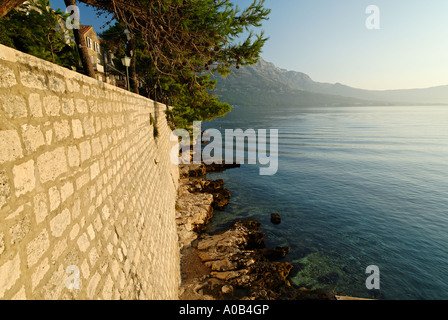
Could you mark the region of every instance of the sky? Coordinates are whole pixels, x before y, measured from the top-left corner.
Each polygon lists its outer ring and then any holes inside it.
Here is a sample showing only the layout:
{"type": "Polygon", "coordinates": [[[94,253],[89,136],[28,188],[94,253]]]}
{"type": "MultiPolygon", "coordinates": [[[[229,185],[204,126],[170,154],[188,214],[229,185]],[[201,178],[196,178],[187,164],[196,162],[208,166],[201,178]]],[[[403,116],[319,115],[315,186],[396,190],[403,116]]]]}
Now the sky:
{"type": "MultiPolygon", "coordinates": [[[[265,46],[261,55],[263,59],[285,69],[306,73],[316,82],[340,83],[358,88],[376,90],[423,88],[448,84],[448,0],[305,0],[265,0],[265,6],[271,9],[270,19],[264,23],[262,28],[269,39],[265,46]],[[365,10],[370,5],[375,5],[379,10],[379,29],[367,29],[366,20],[372,15],[365,10]]],[[[92,11],[81,4],[81,24],[94,25],[95,31],[100,32],[103,23],[92,11]]],[[[63,0],[50,0],[54,8],[65,8],[63,0]]],[[[253,0],[234,0],[242,9],[250,4],[253,0]]]]}

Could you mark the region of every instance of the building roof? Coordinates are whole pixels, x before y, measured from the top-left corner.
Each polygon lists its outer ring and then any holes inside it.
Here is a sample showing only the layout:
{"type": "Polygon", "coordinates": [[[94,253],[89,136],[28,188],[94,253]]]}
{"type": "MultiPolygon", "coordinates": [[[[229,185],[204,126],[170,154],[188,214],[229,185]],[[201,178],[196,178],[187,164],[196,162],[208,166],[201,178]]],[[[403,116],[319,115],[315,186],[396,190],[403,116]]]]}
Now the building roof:
{"type": "Polygon", "coordinates": [[[81,25],[80,27],[80,31],[81,35],[82,35],[86,34],[91,28],[93,31],[93,27],[89,25],[81,25]]]}

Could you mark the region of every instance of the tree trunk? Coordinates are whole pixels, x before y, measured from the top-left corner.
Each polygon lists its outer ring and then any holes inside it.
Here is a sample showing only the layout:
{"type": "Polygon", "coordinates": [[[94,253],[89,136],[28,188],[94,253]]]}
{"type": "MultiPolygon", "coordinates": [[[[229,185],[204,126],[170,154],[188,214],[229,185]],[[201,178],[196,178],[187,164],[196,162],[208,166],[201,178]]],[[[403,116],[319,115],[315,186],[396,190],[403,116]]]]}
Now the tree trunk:
{"type": "Polygon", "coordinates": [[[136,67],[135,50],[135,43],[134,36],[132,35],[128,45],[128,54],[131,58],[130,71],[129,69],[130,75],[129,74],[130,80],[130,86],[133,92],[139,94],[139,85],[137,77],[136,67]]]}
{"type": "MultiPolygon", "coordinates": [[[[94,78],[96,78],[96,76],[90,57],[87,47],[86,39],[81,35],[80,29],[73,29],[73,32],[75,40],[79,53],[82,65],[83,65],[84,73],[88,76],[94,78]]],[[[72,6],[76,6],[76,0],[64,0],[66,7],[72,6]]]]}
{"type": "Polygon", "coordinates": [[[24,3],[27,0],[0,0],[0,18],[1,18],[6,15],[10,11],[24,3]]]}

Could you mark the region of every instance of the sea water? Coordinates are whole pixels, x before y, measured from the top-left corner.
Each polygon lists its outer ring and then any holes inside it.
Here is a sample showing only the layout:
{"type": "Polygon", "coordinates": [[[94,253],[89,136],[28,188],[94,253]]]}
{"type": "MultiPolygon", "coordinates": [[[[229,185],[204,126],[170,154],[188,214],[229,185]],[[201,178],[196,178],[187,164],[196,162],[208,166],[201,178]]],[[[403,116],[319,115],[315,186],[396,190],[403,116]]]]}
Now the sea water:
{"type": "Polygon", "coordinates": [[[272,176],[260,176],[258,165],[246,165],[220,173],[208,174],[209,179],[224,179],[226,188],[233,194],[230,203],[224,212],[217,212],[207,231],[223,230],[238,219],[255,218],[262,222],[268,247],[290,246],[291,250],[285,259],[295,265],[290,279],[294,285],[315,289],[333,290],[339,294],[378,299],[448,299],[448,107],[442,106],[367,106],[347,107],[339,106],[298,108],[294,107],[250,107],[236,106],[231,113],[222,118],[203,124],[203,128],[230,129],[279,129],[278,172],[272,176]],[[376,264],[380,271],[380,290],[366,289],[366,267],[376,264]],[[279,213],[283,219],[280,225],[270,223],[270,213],[279,213]]]}

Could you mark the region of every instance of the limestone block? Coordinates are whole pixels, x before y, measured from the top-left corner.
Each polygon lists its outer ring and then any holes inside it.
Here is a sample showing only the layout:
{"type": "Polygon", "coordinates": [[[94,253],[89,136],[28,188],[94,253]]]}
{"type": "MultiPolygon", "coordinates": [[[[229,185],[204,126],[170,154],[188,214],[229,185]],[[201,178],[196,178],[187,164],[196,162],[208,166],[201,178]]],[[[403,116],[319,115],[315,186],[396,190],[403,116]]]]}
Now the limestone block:
{"type": "Polygon", "coordinates": [[[61,190],[61,201],[64,202],[74,193],[74,187],[72,182],[66,182],[66,183],[62,185],[61,190]]]}
{"type": "Polygon", "coordinates": [[[99,255],[97,250],[94,246],[90,251],[88,255],[91,266],[94,267],[99,258],[99,255]]]}
{"type": "Polygon", "coordinates": [[[50,268],[49,259],[47,258],[45,258],[39,265],[36,269],[31,276],[32,291],[36,290],[35,289],[49,270],[50,268]]]}
{"type": "Polygon", "coordinates": [[[90,245],[90,243],[86,234],[84,233],[78,238],[77,243],[81,252],[86,252],[88,248],[90,245]]]}
{"type": "Polygon", "coordinates": [[[95,231],[92,225],[89,225],[87,228],[87,232],[89,236],[90,239],[93,240],[95,239],[95,231]]]}
{"type": "Polygon", "coordinates": [[[23,285],[19,291],[10,299],[13,301],[22,301],[27,300],[26,291],[25,293],[25,288],[23,285]]]}
{"type": "Polygon", "coordinates": [[[80,86],[78,82],[74,80],[68,79],[66,79],[66,83],[67,89],[69,92],[79,92],[80,90],[80,86]]]}
{"type": "Polygon", "coordinates": [[[73,119],[72,122],[73,138],[78,139],[83,137],[84,136],[83,131],[82,124],[80,120],[78,119],[73,119]]]}
{"type": "Polygon", "coordinates": [[[14,119],[27,117],[28,112],[27,111],[26,102],[25,98],[21,96],[13,95],[7,94],[9,95],[0,95],[0,107],[5,113],[6,117],[14,119]]]}
{"type": "Polygon", "coordinates": [[[7,290],[11,289],[12,287],[19,278],[21,273],[20,264],[20,258],[18,253],[13,259],[8,261],[0,266],[0,299],[3,297],[7,290]]]}
{"type": "Polygon", "coordinates": [[[44,90],[47,88],[46,84],[46,80],[44,75],[31,71],[22,71],[24,72],[20,72],[20,77],[21,81],[24,86],[29,88],[36,89],[44,90]]]}
{"type": "Polygon", "coordinates": [[[113,295],[113,288],[114,284],[112,279],[110,275],[108,275],[104,284],[102,293],[103,295],[103,299],[107,300],[111,300],[113,295]]]}
{"type": "Polygon", "coordinates": [[[81,160],[81,162],[83,162],[91,158],[91,148],[90,141],[88,140],[79,144],[81,160]]]}
{"type": "Polygon", "coordinates": [[[54,131],[56,139],[56,141],[60,141],[65,139],[69,137],[71,133],[71,128],[68,121],[66,120],[60,120],[62,121],[55,122],[54,125],[54,131]]]}
{"type": "Polygon", "coordinates": [[[101,144],[100,139],[98,136],[97,138],[93,138],[91,143],[92,151],[92,155],[95,156],[100,155],[102,152],[102,148],[101,144]]]}
{"type": "Polygon", "coordinates": [[[37,263],[38,261],[42,256],[48,249],[50,245],[49,236],[47,230],[45,229],[33,240],[27,245],[27,259],[28,267],[31,267],[37,263]]]}
{"type": "Polygon", "coordinates": [[[70,167],[79,167],[80,163],[80,154],[76,146],[69,146],[68,149],[68,162],[70,167]]]}
{"type": "Polygon", "coordinates": [[[101,279],[101,277],[99,273],[97,271],[91,279],[87,287],[87,296],[90,300],[91,299],[95,298],[96,294],[95,295],[97,287],[101,279]]]}
{"type": "Polygon", "coordinates": [[[72,116],[74,113],[75,108],[74,105],[74,100],[72,99],[63,98],[62,101],[62,111],[65,115],[72,116]]]}
{"type": "Polygon", "coordinates": [[[40,181],[43,183],[54,180],[68,170],[67,161],[65,153],[64,147],[59,147],[53,151],[44,153],[44,154],[38,157],[37,161],[37,165],[40,177],[40,181]]]}
{"type": "Polygon", "coordinates": [[[66,249],[67,249],[68,246],[67,239],[63,239],[59,241],[55,244],[55,245],[52,252],[52,264],[56,264],[55,263],[66,249]]]}
{"type": "Polygon", "coordinates": [[[99,174],[100,173],[99,162],[95,162],[90,168],[91,174],[91,178],[92,180],[96,178],[99,174]]]}
{"type": "Polygon", "coordinates": [[[43,116],[42,109],[42,104],[40,95],[36,93],[29,94],[28,101],[30,111],[30,115],[34,118],[39,118],[43,116]]]}
{"type": "Polygon", "coordinates": [[[84,279],[88,279],[90,275],[90,268],[88,262],[87,264],[87,260],[84,260],[82,264],[81,265],[81,273],[84,278],[84,279]]]}
{"type": "Polygon", "coordinates": [[[30,232],[31,224],[29,216],[28,215],[19,221],[14,225],[10,227],[10,232],[9,230],[11,240],[11,244],[15,244],[21,240],[30,232]]]}
{"type": "Polygon", "coordinates": [[[68,275],[65,271],[65,267],[61,263],[57,270],[53,271],[51,278],[46,283],[43,288],[42,292],[44,299],[49,300],[55,300],[60,299],[63,290],[66,289],[65,282],[67,279],[68,275]]]}
{"type": "Polygon", "coordinates": [[[45,136],[46,144],[50,146],[52,144],[53,138],[53,131],[52,129],[45,131],[45,136]]]}
{"type": "Polygon", "coordinates": [[[14,166],[13,171],[15,191],[16,196],[18,197],[27,193],[34,190],[36,181],[34,171],[35,168],[33,159],[29,161],[24,163],[20,165],[14,166]]]}
{"type": "Polygon", "coordinates": [[[69,225],[70,225],[71,221],[70,212],[68,209],[64,209],[62,212],[50,221],[50,228],[53,236],[58,237],[62,236],[62,235],[69,225]]]}
{"type": "Polygon", "coordinates": [[[86,96],[90,96],[90,87],[86,85],[83,85],[82,90],[84,95],[86,96]]]}
{"type": "Polygon", "coordinates": [[[82,189],[83,186],[87,184],[90,180],[90,178],[89,173],[86,173],[76,179],[76,187],[78,191],[82,189]]]}
{"type": "Polygon", "coordinates": [[[0,132],[0,164],[9,161],[13,161],[18,159],[23,156],[23,151],[21,145],[19,136],[17,131],[13,130],[5,130],[0,132]]]}
{"type": "Polygon", "coordinates": [[[84,99],[76,99],[76,103],[75,101],[76,107],[76,111],[79,113],[84,114],[88,112],[88,108],[87,103],[84,99]]]}
{"type": "Polygon", "coordinates": [[[17,84],[16,78],[13,70],[8,67],[0,65],[0,88],[8,88],[13,86],[17,84]]]}
{"type": "Polygon", "coordinates": [[[47,197],[46,193],[42,193],[35,195],[33,200],[34,202],[34,212],[37,225],[38,224],[39,224],[45,220],[45,219],[48,215],[48,210],[47,197]]]}
{"type": "Polygon", "coordinates": [[[75,224],[77,225],[74,225],[70,233],[70,239],[73,240],[76,238],[79,233],[80,229],[80,228],[79,224],[75,224]]]}
{"type": "Polygon", "coordinates": [[[59,116],[61,107],[61,103],[59,97],[57,96],[47,96],[43,98],[43,103],[45,112],[47,116],[59,116]]]}
{"type": "Polygon", "coordinates": [[[39,126],[34,127],[34,126],[27,124],[26,124],[22,126],[22,135],[23,141],[25,148],[28,153],[31,153],[35,151],[40,147],[46,144],[45,143],[45,142],[43,134],[39,126]]]}
{"type": "Polygon", "coordinates": [[[98,112],[98,104],[97,100],[93,100],[91,99],[88,101],[90,112],[94,113],[98,112]]]}
{"type": "Polygon", "coordinates": [[[9,179],[6,173],[6,171],[2,170],[4,171],[0,171],[0,208],[2,208],[8,201],[11,194],[11,189],[9,179]]]}
{"type": "Polygon", "coordinates": [[[57,209],[59,206],[61,202],[61,199],[59,191],[57,187],[55,186],[54,186],[49,189],[49,198],[50,210],[51,212],[57,209]]]}
{"type": "Polygon", "coordinates": [[[51,90],[58,93],[64,93],[66,89],[65,85],[65,81],[64,81],[61,79],[51,76],[49,78],[49,86],[50,90],[51,90]]]}

